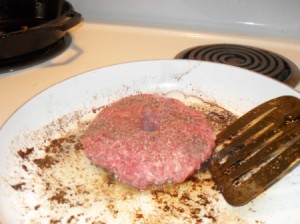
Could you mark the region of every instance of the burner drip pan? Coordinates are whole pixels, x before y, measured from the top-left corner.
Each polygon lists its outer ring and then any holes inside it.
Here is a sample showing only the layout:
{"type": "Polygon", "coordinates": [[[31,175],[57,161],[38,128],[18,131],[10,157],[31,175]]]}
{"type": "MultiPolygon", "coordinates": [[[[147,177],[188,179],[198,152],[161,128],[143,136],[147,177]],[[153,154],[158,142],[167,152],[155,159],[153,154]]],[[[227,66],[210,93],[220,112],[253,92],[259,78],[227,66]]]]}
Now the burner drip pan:
{"type": "Polygon", "coordinates": [[[186,59],[208,61],[236,66],[257,72],[280,81],[284,82],[291,78],[292,74],[292,66],[287,61],[277,54],[260,49],[241,45],[227,44],[216,44],[212,45],[198,46],[182,51],[174,58],[179,59],[186,59]]]}

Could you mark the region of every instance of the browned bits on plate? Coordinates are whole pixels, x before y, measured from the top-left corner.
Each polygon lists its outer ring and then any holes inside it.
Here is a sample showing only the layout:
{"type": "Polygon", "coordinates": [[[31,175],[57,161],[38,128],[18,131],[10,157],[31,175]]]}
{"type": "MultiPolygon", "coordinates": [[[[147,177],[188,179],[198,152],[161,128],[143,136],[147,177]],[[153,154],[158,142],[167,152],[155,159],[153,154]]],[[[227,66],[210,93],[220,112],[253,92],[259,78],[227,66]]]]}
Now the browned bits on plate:
{"type": "Polygon", "coordinates": [[[34,150],[33,146],[32,148],[26,148],[25,151],[21,150],[20,150],[17,152],[18,156],[22,158],[23,159],[27,159],[30,154],[34,151],[34,150]]]}
{"type": "Polygon", "coordinates": [[[74,148],[76,151],[83,150],[82,144],[79,142],[75,144],[74,147],[74,148]]]}
{"type": "Polygon", "coordinates": [[[197,200],[198,204],[205,206],[209,205],[210,203],[209,199],[204,195],[203,194],[199,194],[197,195],[198,201],[197,200]]]}
{"type": "Polygon", "coordinates": [[[180,201],[185,204],[186,203],[190,200],[191,200],[191,199],[188,193],[183,193],[180,198],[180,201]]]}
{"type": "Polygon", "coordinates": [[[22,183],[14,184],[16,185],[11,185],[12,188],[17,191],[22,191],[24,186],[25,186],[25,184],[23,181],[22,183]]]}
{"type": "Polygon", "coordinates": [[[44,158],[36,159],[33,160],[33,161],[40,169],[49,168],[53,165],[59,161],[57,160],[52,157],[48,155],[47,154],[44,158]]]}
{"type": "MultiPolygon", "coordinates": [[[[120,182],[110,175],[104,172],[96,172],[91,164],[85,161],[80,140],[84,129],[87,127],[86,122],[82,127],[65,134],[56,139],[46,138],[41,147],[37,148],[24,147],[18,154],[21,169],[26,171],[26,175],[30,175],[38,181],[35,183],[29,183],[36,189],[41,188],[41,193],[37,190],[33,193],[41,198],[47,198],[47,203],[38,202],[30,207],[31,212],[35,212],[38,222],[46,216],[40,212],[50,208],[58,215],[54,215],[48,213],[45,222],[50,223],[75,223],[80,220],[84,220],[88,223],[103,224],[105,219],[102,213],[92,217],[86,217],[86,214],[81,213],[83,208],[95,208],[94,205],[103,201],[106,212],[112,218],[118,217],[123,214],[119,207],[113,205],[119,202],[129,207],[138,199],[141,192],[134,190],[128,190],[127,186],[120,186],[120,182]],[[65,172],[72,175],[73,171],[77,176],[69,182],[65,182],[65,172]],[[89,176],[89,171],[101,176],[89,176]],[[78,211],[73,214],[67,212],[74,209],[78,211]],[[60,215],[61,211],[66,212],[64,216],[60,215]],[[84,182],[78,182],[75,180],[81,180],[84,182]],[[41,186],[39,180],[43,181],[41,186]]],[[[191,177],[184,183],[179,185],[173,184],[167,184],[166,186],[150,189],[144,192],[146,196],[154,207],[153,213],[149,214],[138,208],[129,210],[132,223],[158,223],[163,218],[180,220],[184,223],[199,223],[214,220],[209,218],[211,213],[210,208],[217,199],[211,198],[212,194],[205,195],[207,188],[212,189],[213,183],[210,177],[205,178],[200,174],[201,170],[191,177]]],[[[214,121],[212,125],[218,127],[222,124],[221,118],[214,117],[214,121]]],[[[13,186],[18,187],[15,183],[22,183],[24,179],[20,179],[16,182],[12,182],[13,186]]],[[[25,192],[30,188],[22,185],[19,188],[25,192]]],[[[219,219],[220,211],[216,209],[215,212],[216,219],[219,219]]]]}
{"type": "Polygon", "coordinates": [[[67,223],[71,223],[73,219],[74,221],[75,217],[75,216],[72,215],[72,217],[71,215],[67,221],[67,223]]]}
{"type": "Polygon", "coordinates": [[[27,172],[28,172],[28,170],[27,166],[23,164],[22,166],[21,164],[22,169],[27,172]]]}
{"type": "Polygon", "coordinates": [[[143,214],[140,213],[136,213],[135,217],[137,218],[135,219],[140,219],[144,218],[143,214]]]}
{"type": "Polygon", "coordinates": [[[56,194],[49,198],[50,201],[55,201],[59,204],[64,204],[69,202],[69,200],[64,197],[68,194],[66,192],[62,190],[58,190],[56,193],[56,194]]]}

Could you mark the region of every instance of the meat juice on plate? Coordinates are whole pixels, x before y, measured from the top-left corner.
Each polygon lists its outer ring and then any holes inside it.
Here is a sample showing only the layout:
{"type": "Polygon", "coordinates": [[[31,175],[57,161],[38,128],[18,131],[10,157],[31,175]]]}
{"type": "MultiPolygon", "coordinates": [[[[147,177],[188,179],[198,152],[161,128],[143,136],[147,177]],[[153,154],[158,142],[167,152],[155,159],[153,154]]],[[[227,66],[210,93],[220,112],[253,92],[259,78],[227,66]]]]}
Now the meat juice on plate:
{"type": "MultiPolygon", "coordinates": [[[[78,111],[64,117],[41,129],[29,134],[26,138],[32,139],[31,143],[15,149],[17,165],[14,176],[7,180],[9,187],[9,193],[18,199],[18,210],[21,214],[24,223],[152,223],[245,223],[242,218],[232,212],[231,207],[227,205],[219,192],[215,189],[209,173],[205,168],[197,172],[181,184],[168,184],[151,188],[142,191],[118,181],[112,174],[92,164],[90,160],[85,156],[80,141],[90,122],[101,108],[94,108],[87,112],[78,111]],[[70,122],[74,125],[73,129],[64,131],[65,126],[70,127],[70,122]]],[[[216,134],[237,118],[232,113],[211,103],[206,102],[194,96],[175,95],[171,93],[166,95],[178,98],[188,105],[202,111],[206,114],[216,134]]]]}

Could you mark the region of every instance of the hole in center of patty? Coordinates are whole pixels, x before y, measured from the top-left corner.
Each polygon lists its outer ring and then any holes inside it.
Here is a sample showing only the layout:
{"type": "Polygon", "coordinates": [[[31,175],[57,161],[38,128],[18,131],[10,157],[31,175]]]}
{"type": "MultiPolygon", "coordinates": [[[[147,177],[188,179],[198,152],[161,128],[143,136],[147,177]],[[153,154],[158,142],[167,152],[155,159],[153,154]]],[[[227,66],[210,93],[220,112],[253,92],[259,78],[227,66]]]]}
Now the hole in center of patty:
{"type": "Polygon", "coordinates": [[[157,117],[151,110],[147,109],[146,108],[142,114],[141,119],[141,128],[142,130],[152,132],[157,130],[158,126],[158,121],[157,117]]]}

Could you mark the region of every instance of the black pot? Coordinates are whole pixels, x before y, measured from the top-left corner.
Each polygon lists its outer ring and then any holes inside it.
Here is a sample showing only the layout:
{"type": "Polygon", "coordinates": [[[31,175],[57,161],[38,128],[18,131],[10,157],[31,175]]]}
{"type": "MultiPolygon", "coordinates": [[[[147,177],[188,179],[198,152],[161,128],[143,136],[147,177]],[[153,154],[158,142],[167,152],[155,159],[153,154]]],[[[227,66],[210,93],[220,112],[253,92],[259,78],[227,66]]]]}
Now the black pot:
{"type": "Polygon", "coordinates": [[[4,60],[21,56],[40,50],[54,43],[64,36],[69,29],[80,23],[82,19],[81,15],[74,10],[71,4],[65,1],[61,0],[0,0],[0,60],[4,60]]]}

